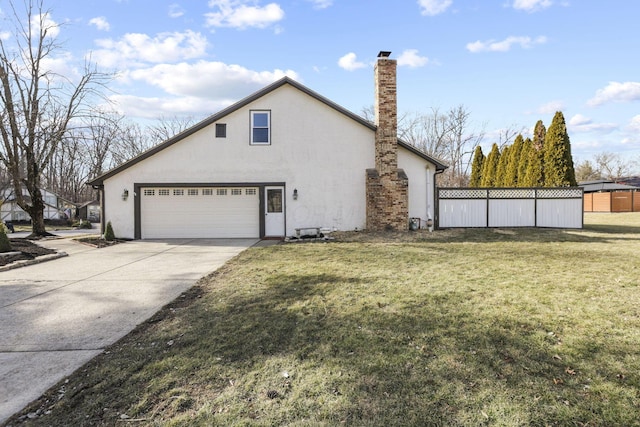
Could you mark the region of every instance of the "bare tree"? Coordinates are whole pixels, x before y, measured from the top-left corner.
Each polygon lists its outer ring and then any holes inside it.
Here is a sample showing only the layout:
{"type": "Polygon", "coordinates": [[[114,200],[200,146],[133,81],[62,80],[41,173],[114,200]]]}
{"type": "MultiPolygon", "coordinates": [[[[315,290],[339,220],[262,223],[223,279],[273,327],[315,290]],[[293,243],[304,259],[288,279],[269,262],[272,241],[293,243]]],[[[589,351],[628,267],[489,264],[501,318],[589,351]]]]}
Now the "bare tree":
{"type": "Polygon", "coordinates": [[[625,159],[617,153],[605,152],[594,155],[594,161],[596,169],[602,177],[614,181],[616,181],[631,174],[634,166],[633,162],[625,159]]]}
{"type": "Polygon", "coordinates": [[[84,115],[93,96],[98,95],[100,86],[108,76],[99,73],[87,63],[81,75],[75,79],[57,74],[47,67],[48,59],[54,59],[57,52],[62,50],[55,38],[60,27],[50,19],[50,11],[44,8],[43,0],[23,0],[24,10],[19,12],[14,1],[10,0],[6,3],[11,11],[13,30],[10,36],[0,38],[0,98],[5,108],[0,115],[0,129],[2,136],[2,147],[0,158],[11,176],[17,204],[30,215],[32,222],[32,236],[46,235],[44,220],[44,202],[41,190],[42,173],[54,154],[67,135],[71,121],[84,115]],[[25,187],[28,196],[22,194],[25,187]]]}
{"type": "Polygon", "coordinates": [[[77,202],[82,199],[82,195],[85,193],[86,165],[84,161],[85,157],[79,139],[72,137],[65,137],[64,141],[53,154],[47,167],[46,165],[43,182],[47,188],[59,195],[68,200],[77,202]]]}
{"type": "Polygon", "coordinates": [[[576,179],[578,182],[585,181],[590,181],[603,179],[600,173],[596,168],[590,160],[584,160],[577,165],[575,169],[576,179]]]}
{"type": "Polygon", "coordinates": [[[442,114],[438,108],[432,108],[430,114],[420,114],[404,115],[399,119],[398,128],[399,138],[418,148],[431,156],[444,159],[448,157],[449,151],[449,145],[452,140],[453,125],[449,119],[449,116],[442,114]]]}
{"type": "Polygon", "coordinates": [[[443,174],[441,182],[445,185],[452,186],[464,186],[468,184],[470,172],[469,171],[472,154],[476,146],[481,142],[484,137],[484,129],[477,133],[470,131],[470,121],[471,113],[462,104],[449,110],[447,117],[449,125],[449,140],[447,146],[448,155],[444,159],[449,162],[449,169],[443,174]]]}
{"type": "Polygon", "coordinates": [[[195,119],[191,116],[184,117],[178,116],[174,116],[170,118],[163,117],[159,118],[155,124],[148,126],[148,131],[150,139],[154,141],[153,145],[160,143],[180,133],[195,124],[195,119]]]}
{"type": "Polygon", "coordinates": [[[112,161],[110,166],[114,167],[123,163],[141,154],[155,145],[144,128],[137,123],[129,122],[121,122],[118,128],[119,133],[118,137],[114,142],[111,148],[112,161]]]}
{"type": "Polygon", "coordinates": [[[497,144],[499,149],[502,150],[507,146],[512,145],[518,135],[525,135],[526,133],[524,127],[519,127],[515,125],[511,125],[498,131],[498,140],[497,144]]]}

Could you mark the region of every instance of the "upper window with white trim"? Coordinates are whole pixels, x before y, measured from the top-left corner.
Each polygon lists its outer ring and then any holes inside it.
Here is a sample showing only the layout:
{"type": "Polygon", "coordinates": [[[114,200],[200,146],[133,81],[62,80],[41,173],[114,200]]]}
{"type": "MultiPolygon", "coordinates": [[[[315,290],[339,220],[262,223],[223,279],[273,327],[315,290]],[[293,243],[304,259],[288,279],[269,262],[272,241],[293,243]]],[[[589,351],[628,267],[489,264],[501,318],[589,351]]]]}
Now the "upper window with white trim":
{"type": "Polygon", "coordinates": [[[271,143],[270,134],[270,111],[266,110],[251,110],[251,145],[268,145],[271,143]]]}

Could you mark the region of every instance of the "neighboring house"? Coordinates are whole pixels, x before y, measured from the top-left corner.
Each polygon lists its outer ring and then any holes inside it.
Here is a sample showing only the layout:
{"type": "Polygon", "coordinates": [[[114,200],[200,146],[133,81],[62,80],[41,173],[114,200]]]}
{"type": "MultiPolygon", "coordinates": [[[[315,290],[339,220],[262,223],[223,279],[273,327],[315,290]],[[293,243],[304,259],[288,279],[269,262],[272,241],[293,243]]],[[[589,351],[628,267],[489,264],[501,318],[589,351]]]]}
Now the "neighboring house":
{"type": "Polygon", "coordinates": [[[231,237],[278,238],[295,235],[301,229],[317,227],[330,230],[361,230],[408,229],[410,218],[419,218],[421,225],[434,218],[435,175],[445,170],[445,165],[397,138],[396,61],[388,57],[390,52],[381,52],[375,67],[376,124],[371,123],[289,78],[281,79],[90,182],[93,187],[101,190],[102,223],[111,222],[116,235],[123,238],[231,237]]]}
{"type": "Polygon", "coordinates": [[[640,176],[632,176],[634,177],[629,177],[621,178],[616,181],[619,183],[637,187],[640,188],[640,176]]]}
{"type": "Polygon", "coordinates": [[[638,193],[639,187],[619,183],[609,180],[598,180],[581,182],[578,185],[584,189],[584,212],[636,212],[640,211],[640,194],[638,193]]]}
{"type": "Polygon", "coordinates": [[[80,205],[78,208],[78,215],[80,219],[94,223],[100,222],[100,200],[93,200],[95,201],[90,201],[80,205]]]}
{"type": "MultiPolygon", "coordinates": [[[[41,191],[43,196],[45,206],[44,211],[44,220],[50,220],[67,219],[67,214],[75,212],[75,205],[56,194],[43,188],[41,191]]],[[[15,222],[26,221],[30,221],[30,216],[21,208],[17,204],[13,190],[7,188],[1,195],[0,217],[3,222],[10,221],[15,222]]],[[[28,191],[23,189],[23,195],[30,201],[30,197],[28,191]]]]}

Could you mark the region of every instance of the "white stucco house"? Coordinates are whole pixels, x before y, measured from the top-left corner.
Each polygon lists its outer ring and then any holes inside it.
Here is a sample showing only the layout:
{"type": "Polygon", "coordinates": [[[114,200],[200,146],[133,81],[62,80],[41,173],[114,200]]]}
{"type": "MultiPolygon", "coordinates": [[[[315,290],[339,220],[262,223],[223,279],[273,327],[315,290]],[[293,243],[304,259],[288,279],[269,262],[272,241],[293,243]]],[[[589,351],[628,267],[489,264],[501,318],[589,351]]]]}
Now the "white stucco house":
{"type": "Polygon", "coordinates": [[[299,228],[318,227],[334,230],[408,228],[409,218],[434,219],[435,174],[446,170],[444,164],[398,139],[395,98],[396,61],[388,58],[389,52],[381,52],[376,66],[377,124],[371,123],[291,79],[286,77],[247,97],[133,159],[94,179],[89,184],[100,190],[103,224],[110,221],[117,237],[135,239],[192,237],[197,238],[233,237],[278,238],[294,235],[299,228]],[[395,185],[404,185],[404,201],[395,202],[395,185]],[[401,209],[397,221],[388,219],[388,210],[396,210],[401,209]]]}

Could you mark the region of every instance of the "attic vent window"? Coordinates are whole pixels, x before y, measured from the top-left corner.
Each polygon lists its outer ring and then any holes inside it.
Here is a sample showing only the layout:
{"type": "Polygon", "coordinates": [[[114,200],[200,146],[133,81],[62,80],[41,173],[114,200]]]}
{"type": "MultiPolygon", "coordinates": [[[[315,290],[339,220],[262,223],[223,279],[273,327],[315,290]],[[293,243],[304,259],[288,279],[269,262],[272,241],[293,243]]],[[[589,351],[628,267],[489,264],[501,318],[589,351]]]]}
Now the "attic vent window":
{"type": "Polygon", "coordinates": [[[251,111],[251,145],[268,145],[271,143],[270,136],[270,111],[251,111]]]}
{"type": "Polygon", "coordinates": [[[215,128],[215,137],[218,138],[226,138],[226,124],[224,123],[216,123],[215,128]]]}

